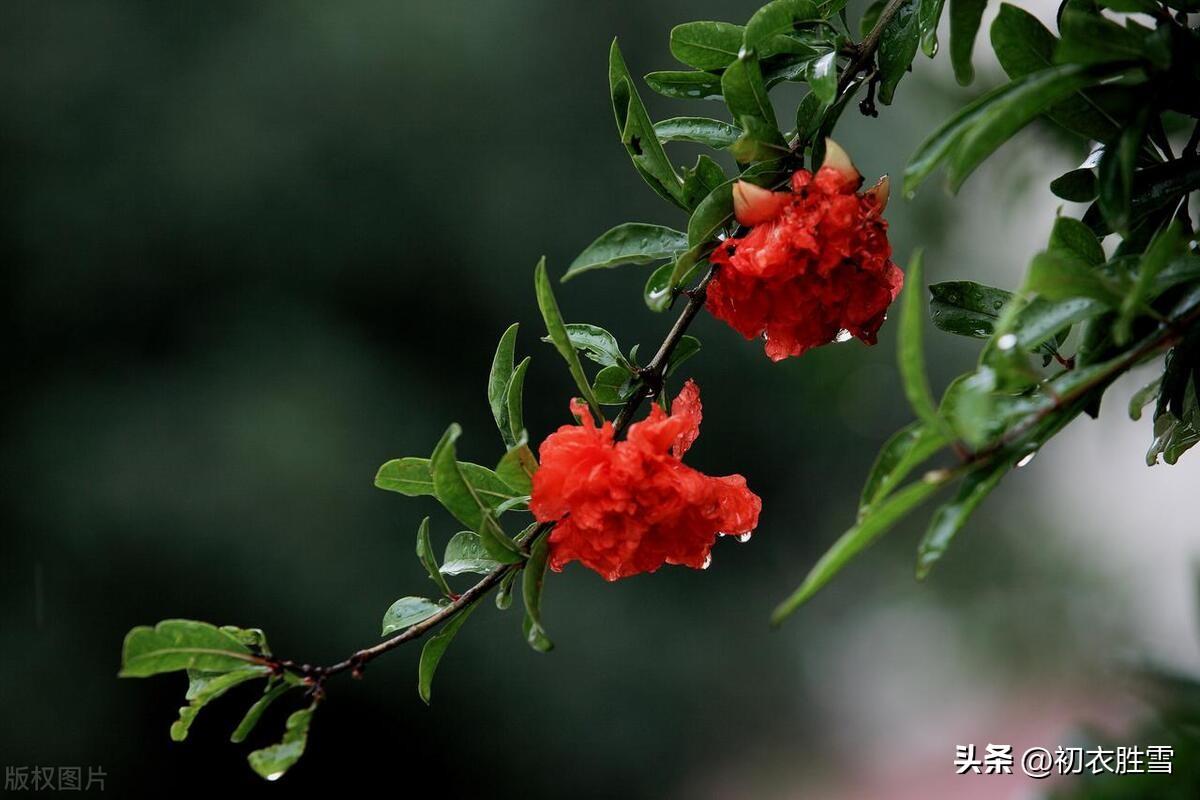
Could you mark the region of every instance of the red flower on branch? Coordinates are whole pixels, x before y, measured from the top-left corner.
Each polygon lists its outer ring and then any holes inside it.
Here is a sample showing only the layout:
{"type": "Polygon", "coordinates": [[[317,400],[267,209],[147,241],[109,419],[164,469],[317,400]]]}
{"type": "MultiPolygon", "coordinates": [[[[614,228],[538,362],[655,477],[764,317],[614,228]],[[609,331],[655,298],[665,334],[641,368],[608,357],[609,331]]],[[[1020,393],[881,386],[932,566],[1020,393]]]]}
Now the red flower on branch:
{"type": "Polygon", "coordinates": [[[557,571],[576,560],[610,581],[644,572],[654,572],[665,563],[704,568],[718,534],[747,535],[756,527],[762,503],[740,475],[711,477],[683,464],[681,458],[698,436],[701,413],[699,389],[689,380],[673,403],[670,415],[654,404],[647,419],[630,426],[626,439],[616,442],[611,421],[598,428],[583,401],[572,401],[571,411],[583,424],[563,426],[546,438],[539,448],[541,466],[534,475],[530,508],[538,521],[556,523],[550,537],[550,567],[557,571]]]}
{"type": "Polygon", "coordinates": [[[827,157],[815,176],[803,168],[792,175],[790,192],[775,192],[741,181],[734,185],[734,211],[740,224],[753,227],[744,237],[723,241],[709,257],[719,267],[707,290],[708,311],[748,338],[764,337],[766,354],[774,361],[803,354],[808,349],[851,336],[873,345],[888,308],[901,289],[904,273],[892,262],[886,222],[881,215],[887,200],[887,176],[866,193],[857,192],[863,180],[839,145],[827,139],[827,157]]]}

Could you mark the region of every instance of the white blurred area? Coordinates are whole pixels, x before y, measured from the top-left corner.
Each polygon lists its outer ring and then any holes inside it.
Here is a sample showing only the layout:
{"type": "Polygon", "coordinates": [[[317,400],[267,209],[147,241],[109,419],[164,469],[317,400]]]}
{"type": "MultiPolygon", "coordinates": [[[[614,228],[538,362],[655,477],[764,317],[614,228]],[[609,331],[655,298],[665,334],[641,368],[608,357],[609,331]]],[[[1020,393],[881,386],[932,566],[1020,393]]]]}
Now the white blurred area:
{"type": "MultiPolygon", "coordinates": [[[[867,594],[844,593],[836,624],[822,618],[815,639],[796,642],[805,673],[796,680],[816,688],[817,719],[806,721],[837,755],[823,764],[783,742],[762,743],[758,756],[739,749],[680,796],[925,800],[944,798],[1013,799],[1039,797],[1054,784],[1019,775],[956,775],[953,763],[956,744],[1012,744],[1018,758],[1025,748],[1078,744],[1079,731],[1090,727],[1121,738],[1146,710],[1122,678],[1126,667],[1151,664],[1200,675],[1200,622],[1196,614],[1200,542],[1196,511],[1200,479],[1200,448],[1185,454],[1177,465],[1146,467],[1144,455],[1152,440],[1149,415],[1134,423],[1125,412],[1129,396],[1154,375],[1148,365],[1109,388],[1099,420],[1081,417],[1047,445],[1030,464],[1008,478],[976,514],[984,519],[1004,508],[1002,527],[1016,557],[1048,551],[1086,577],[1068,601],[1069,625],[1044,634],[1082,641],[1076,658],[1027,675],[1000,675],[977,641],[993,618],[942,605],[933,590],[905,575],[867,594]]],[[[1085,207],[1060,201],[1048,189],[1049,180],[1079,163],[1036,131],[1026,130],[971,177],[950,208],[955,217],[948,242],[926,252],[927,282],[966,278],[1002,287],[1018,286],[1033,255],[1045,247],[1056,212],[1079,217],[1085,207]]],[[[921,78],[949,90],[955,84],[945,52],[948,34],[943,18],[942,53],[932,62],[920,55],[898,93],[899,103],[921,78]]],[[[977,86],[997,85],[1004,77],[986,36],[1000,4],[990,4],[976,44],[977,86]]],[[[1026,617],[1014,623],[1035,627],[1062,624],[1038,616],[1036,603],[1016,596],[996,596],[991,602],[1026,617]]],[[[1053,29],[1057,2],[1019,3],[1053,29]]],[[[1023,578],[1033,592],[1054,593],[1054,571],[1023,578]]],[[[943,120],[933,115],[916,124],[922,137],[943,120]]],[[[924,523],[917,521],[900,534],[914,543],[924,523]]],[[[942,191],[936,176],[921,191],[942,191]]],[[[980,584],[982,597],[999,590],[980,584]]],[[[910,239],[922,244],[919,230],[910,239]]]]}

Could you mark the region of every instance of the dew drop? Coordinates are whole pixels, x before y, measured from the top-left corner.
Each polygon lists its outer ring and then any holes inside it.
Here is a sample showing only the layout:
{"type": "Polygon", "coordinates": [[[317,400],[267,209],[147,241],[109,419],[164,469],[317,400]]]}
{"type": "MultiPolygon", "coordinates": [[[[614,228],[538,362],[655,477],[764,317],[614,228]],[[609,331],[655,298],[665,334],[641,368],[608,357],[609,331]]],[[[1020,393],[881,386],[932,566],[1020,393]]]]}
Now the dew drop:
{"type": "Polygon", "coordinates": [[[849,341],[853,336],[850,331],[843,328],[839,330],[835,337],[835,342],[842,343],[849,341]]]}
{"type": "Polygon", "coordinates": [[[1012,350],[1015,346],[1017,342],[1017,337],[1011,333],[1002,335],[997,342],[997,345],[1000,350],[1007,351],[1012,350]]]}
{"type": "Polygon", "coordinates": [[[996,300],[993,304],[994,309],[998,311],[1003,308],[1003,301],[996,300]]]}
{"type": "Polygon", "coordinates": [[[712,561],[712,557],[710,552],[706,557],[700,569],[707,570],[711,565],[712,561]]]}
{"type": "Polygon", "coordinates": [[[748,532],[737,536],[736,540],[741,543],[745,543],[749,541],[752,537],[752,533],[748,532]]]}
{"type": "Polygon", "coordinates": [[[274,772],[265,777],[267,781],[276,781],[282,777],[284,773],[283,771],[274,772]]]}
{"type": "Polygon", "coordinates": [[[1029,453],[1023,457],[1016,463],[1015,467],[1020,468],[1025,466],[1032,462],[1037,454],[1037,452],[1035,451],[1029,453]]]}

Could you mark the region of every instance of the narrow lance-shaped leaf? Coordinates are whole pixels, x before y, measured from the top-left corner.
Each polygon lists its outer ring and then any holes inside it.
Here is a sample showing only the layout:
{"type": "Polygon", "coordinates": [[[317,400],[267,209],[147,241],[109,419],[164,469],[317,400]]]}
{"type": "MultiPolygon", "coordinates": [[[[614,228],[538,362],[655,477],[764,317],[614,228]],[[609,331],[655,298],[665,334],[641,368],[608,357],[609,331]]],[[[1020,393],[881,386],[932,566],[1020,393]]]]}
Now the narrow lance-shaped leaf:
{"type": "Polygon", "coordinates": [[[927,478],[912,483],[897,492],[882,503],[856,525],[845,532],[819,560],[796,591],[775,609],[772,615],[772,624],[777,625],[781,623],[820,589],[852,559],[884,533],[910,511],[930,496],[945,483],[946,477],[931,479],[927,478]]]}
{"type": "Polygon", "coordinates": [[[697,71],[659,71],[647,74],[644,79],[650,88],[661,95],[675,99],[722,100],[720,76],[709,72],[697,71]]]}
{"type": "Polygon", "coordinates": [[[883,445],[869,474],[861,493],[858,519],[862,520],[870,513],[871,509],[885,499],[908,475],[912,470],[931,457],[949,443],[943,431],[922,421],[916,421],[897,432],[883,445]]]}
{"type": "Polygon", "coordinates": [[[548,333],[555,347],[566,362],[569,370],[583,397],[596,415],[600,417],[599,406],[594,396],[575,349],[570,342],[570,338],[563,320],[546,271],[544,256],[538,263],[535,269],[535,287],[538,304],[547,328],[548,333]]]}
{"type": "Polygon", "coordinates": [[[811,87],[813,96],[817,98],[823,107],[833,103],[837,93],[838,75],[837,66],[836,51],[831,50],[810,62],[807,70],[806,77],[811,87]]]}
{"type": "Polygon", "coordinates": [[[686,248],[687,234],[663,226],[644,223],[625,223],[605,232],[591,244],[572,262],[562,280],[566,281],[593,269],[609,268],[625,264],[646,264],[672,257],[675,251],[686,248]]]}
{"type": "Polygon", "coordinates": [[[254,729],[267,709],[277,700],[296,686],[285,680],[281,680],[272,686],[249,708],[241,721],[231,734],[230,741],[234,743],[242,743],[254,729]]]}
{"type": "Polygon", "coordinates": [[[249,753],[248,760],[250,766],[261,776],[270,781],[278,780],[300,759],[304,752],[312,716],[316,708],[315,701],[310,707],[296,711],[290,715],[287,721],[284,735],[280,743],[249,753]]]}
{"type": "Polygon", "coordinates": [[[238,669],[214,676],[204,682],[196,693],[189,692],[190,705],[179,708],[179,719],[170,727],[170,736],[173,741],[183,741],[187,736],[191,725],[201,709],[210,702],[218,698],[235,686],[250,680],[266,678],[268,673],[267,666],[252,666],[238,669]]]}
{"type": "Polygon", "coordinates": [[[442,627],[440,631],[426,642],[421,652],[418,670],[418,694],[426,704],[430,704],[432,681],[442,658],[460,628],[479,603],[481,598],[472,602],[460,611],[442,627]]]}
{"type": "Polygon", "coordinates": [[[378,471],[375,480],[376,487],[408,496],[434,496],[434,486],[428,458],[406,457],[391,460],[382,465],[378,471]]]}
{"type": "Polygon", "coordinates": [[[524,569],[523,582],[523,596],[526,618],[526,638],[531,647],[540,652],[548,652],[553,646],[542,627],[540,606],[544,579],[548,563],[549,547],[549,532],[545,532],[535,540],[530,550],[530,557],[524,569]]]}
{"type": "Polygon", "coordinates": [[[152,628],[147,626],[136,627],[127,634],[123,647],[120,677],[145,677],[160,673],[188,669],[209,672],[225,672],[261,663],[261,659],[233,635],[208,623],[188,620],[163,620],[152,628]]]}
{"type": "Polygon", "coordinates": [[[1119,232],[1128,232],[1131,221],[1134,176],[1138,153],[1141,147],[1143,135],[1149,116],[1149,105],[1136,118],[1132,124],[1123,129],[1115,145],[1106,147],[1099,164],[1097,178],[1099,208],[1112,229],[1119,232]]]}
{"type": "Polygon", "coordinates": [[[441,572],[430,541],[430,517],[425,517],[419,525],[416,544],[416,555],[432,581],[436,584],[443,595],[449,597],[452,593],[441,572]]]}
{"type": "Polygon", "coordinates": [[[945,0],[918,0],[918,21],[920,36],[920,43],[922,51],[927,57],[932,58],[937,54],[938,48],[937,30],[944,6],[945,0]]]}
{"type": "Polygon", "coordinates": [[[938,508],[934,514],[929,527],[919,545],[916,574],[918,580],[924,579],[937,561],[941,558],[955,535],[960,531],[976,508],[997,485],[1012,467],[1012,462],[1002,459],[999,463],[981,468],[969,474],[964,480],[955,499],[938,508]]]}
{"type": "Polygon", "coordinates": [[[955,150],[948,169],[948,178],[952,190],[956,191],[981,162],[1049,107],[1084,88],[1095,85],[1115,73],[1112,67],[1082,67],[1073,63],[1032,73],[1015,82],[1014,88],[994,101],[971,128],[965,132],[955,150]]]}
{"type": "Polygon", "coordinates": [[[505,392],[505,409],[509,427],[513,435],[513,444],[509,445],[510,449],[519,445],[523,439],[527,439],[523,415],[523,394],[525,378],[531,359],[527,356],[515,369],[505,392]]]}
{"type": "MultiPolygon", "coordinates": [[[[594,325],[573,323],[566,325],[567,334],[572,346],[590,360],[603,366],[620,365],[628,366],[628,362],[622,353],[615,336],[603,328],[594,325]]],[[[551,341],[547,336],[542,341],[551,341]]]]}
{"type": "Polygon", "coordinates": [[[713,119],[701,117],[675,117],[655,123],[654,128],[660,142],[684,141],[705,145],[718,150],[731,146],[742,134],[741,129],[728,123],[713,119]]]}
{"type": "Polygon", "coordinates": [[[1162,385],[1163,377],[1161,374],[1132,395],[1129,402],[1128,411],[1130,418],[1135,421],[1140,420],[1145,407],[1157,399],[1162,385]]]}
{"type": "Polygon", "coordinates": [[[495,353],[488,381],[488,400],[497,426],[506,445],[510,447],[516,438],[508,423],[508,417],[505,402],[507,388],[513,372],[515,344],[519,326],[515,322],[502,335],[495,353]]]}
{"type": "Polygon", "coordinates": [[[650,186],[662,197],[685,208],[682,190],[682,181],[667,157],[654,132],[653,125],[637,92],[615,38],[610,49],[609,68],[610,93],[617,126],[621,139],[635,167],[650,186]]]}
{"type": "Polygon", "coordinates": [[[774,110],[767,94],[758,60],[751,54],[744,54],[728,66],[722,76],[722,89],[725,100],[734,119],[739,121],[746,117],[754,118],[763,121],[773,133],[769,143],[782,143],[782,139],[777,130],[774,110]]]}
{"type": "Polygon", "coordinates": [[[906,287],[903,292],[898,347],[899,368],[903,381],[905,393],[911,406],[919,419],[934,427],[941,427],[926,373],[923,347],[922,280],[922,252],[918,249],[910,260],[906,277],[906,287]]]}
{"type": "Polygon", "coordinates": [[[879,85],[879,101],[886,105],[891,105],[896,87],[908,70],[916,54],[920,41],[917,2],[914,0],[903,5],[890,21],[883,33],[879,48],[878,61],[881,78],[879,85]]]}

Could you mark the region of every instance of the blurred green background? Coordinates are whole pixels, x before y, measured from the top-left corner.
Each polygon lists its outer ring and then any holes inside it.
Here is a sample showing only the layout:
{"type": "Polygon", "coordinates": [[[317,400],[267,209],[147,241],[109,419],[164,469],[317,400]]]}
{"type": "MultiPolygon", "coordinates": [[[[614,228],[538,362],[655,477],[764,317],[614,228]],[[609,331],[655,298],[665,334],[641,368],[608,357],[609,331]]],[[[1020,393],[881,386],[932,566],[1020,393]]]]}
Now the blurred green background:
{"type": "MultiPolygon", "coordinates": [[[[129,627],[175,616],[265,628],[277,653],[321,664],[374,641],[382,612],[398,596],[432,590],[412,554],[416,523],[431,513],[438,548],[457,527],[431,503],[374,490],[374,469],[389,457],[427,454],[449,421],[463,424],[462,457],[490,464],[501,452],[483,393],[494,342],[511,321],[521,321],[520,353],[534,355],[526,391],[527,421],[536,439],[566,421],[571,382],[542,334],[531,287],[532,265],[545,252],[555,275],[599,232],[627,220],[684,225],[636,176],[616,138],[606,87],[605,49],[616,34],[635,73],[671,68],[666,32],[686,19],[745,20],[758,2],[378,2],[134,3],[8,1],[0,9],[0,261],[4,271],[10,389],[5,394],[5,529],[0,552],[0,764],[103,766],[117,796],[186,796],[265,788],[226,737],[255,690],[233,694],[206,710],[183,745],[167,738],[184,680],[117,681],[120,640],[129,627]]],[[[716,475],[740,471],[765,501],[760,529],[750,543],[719,542],[710,571],[673,568],[610,585],[576,565],[549,579],[543,613],[557,650],[538,656],[521,641],[519,614],[485,607],[461,633],[439,671],[431,709],[415,696],[415,647],[372,663],[363,682],[333,681],[301,764],[269,792],[322,791],[429,776],[451,797],[962,797],[951,763],[956,743],[1010,740],[1055,747],[1081,722],[1123,725],[1140,713],[1114,682],[1114,666],[1132,658],[1196,665],[1186,571],[1196,538],[1175,515],[1199,473],[1189,465],[1141,479],[1148,430],[1121,420],[1120,405],[1015,477],[986,505],[926,585],[911,579],[918,520],[906,523],[778,632],[767,630],[766,615],[852,518],[860,483],[885,436],[910,419],[893,367],[894,325],[885,325],[878,348],[838,344],[776,366],[730,330],[702,317],[694,328],[705,349],[689,366],[703,391],[707,419],[689,462],[716,475]]],[[[1056,206],[1044,183],[1082,155],[1044,130],[1025,133],[954,200],[935,187],[888,209],[897,261],[923,243],[931,280],[973,276],[1011,286],[1048,232],[1056,206]]],[[[877,121],[848,114],[838,134],[868,178],[899,170],[916,143],[971,92],[954,87],[943,63],[922,60],[877,121]]],[[[592,321],[650,349],[670,324],[641,305],[642,269],[589,275],[558,290],[567,321],[592,321]]],[[[972,362],[974,346],[930,331],[930,362],[937,387],[972,362]]],[[[653,117],[720,113],[720,105],[675,103],[643,91],[653,117]]],[[[1004,778],[975,778],[972,796],[1010,796],[1028,789],[1004,778]]],[[[252,741],[261,746],[279,735],[284,709],[274,709],[252,741]]],[[[999,78],[983,54],[979,89],[999,78]]],[[[785,86],[779,108],[800,96],[785,86]]]]}

